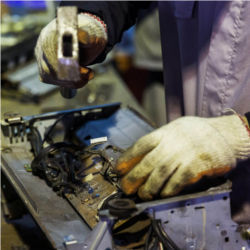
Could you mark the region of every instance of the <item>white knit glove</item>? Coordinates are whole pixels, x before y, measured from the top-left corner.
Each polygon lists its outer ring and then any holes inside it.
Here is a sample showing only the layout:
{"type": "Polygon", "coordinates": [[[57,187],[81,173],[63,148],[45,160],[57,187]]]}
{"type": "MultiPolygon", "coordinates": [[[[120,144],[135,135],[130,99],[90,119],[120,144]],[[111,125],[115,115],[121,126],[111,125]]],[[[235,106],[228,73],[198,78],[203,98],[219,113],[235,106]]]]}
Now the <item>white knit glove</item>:
{"type": "Polygon", "coordinates": [[[245,159],[250,157],[250,138],[247,130],[240,118],[236,115],[231,115],[214,118],[182,117],[164,126],[141,138],[121,156],[116,167],[117,172],[124,176],[121,181],[121,189],[128,195],[138,192],[139,196],[143,199],[148,200],[153,199],[156,195],[160,193],[161,197],[165,197],[174,195],[178,193],[185,187],[198,181],[204,176],[210,176],[210,177],[222,175],[229,171],[236,166],[237,159],[245,159]]]}
{"type": "MultiPolygon", "coordinates": [[[[61,81],[57,79],[57,40],[56,19],[54,19],[42,30],[38,39],[37,44],[35,49],[35,53],[38,64],[41,81],[47,83],[54,84],[66,87],[77,88],[81,87],[93,78],[94,74],[90,69],[85,67],[81,67],[80,71],[81,73],[81,81],[76,83],[66,83],[61,81]]],[[[107,36],[106,25],[97,17],[93,15],[86,13],[82,13],[78,15],[78,28],[79,50],[79,54],[80,62],[81,66],[85,66],[93,62],[101,53],[104,49],[106,45],[107,41],[107,36]]]]}

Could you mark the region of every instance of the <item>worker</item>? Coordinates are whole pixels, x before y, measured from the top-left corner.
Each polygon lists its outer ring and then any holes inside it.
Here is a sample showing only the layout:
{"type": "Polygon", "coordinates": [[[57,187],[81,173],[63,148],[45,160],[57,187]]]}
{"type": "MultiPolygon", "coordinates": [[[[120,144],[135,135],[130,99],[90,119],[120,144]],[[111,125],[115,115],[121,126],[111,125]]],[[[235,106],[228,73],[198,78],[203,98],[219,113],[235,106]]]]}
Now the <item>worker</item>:
{"type": "MultiPolygon", "coordinates": [[[[158,3],[159,9],[167,109],[167,114],[169,123],[142,137],[121,156],[116,167],[119,174],[123,177],[121,183],[123,191],[128,195],[136,193],[144,200],[149,200],[159,196],[166,197],[176,195],[187,186],[197,182],[204,176],[213,177],[223,175],[236,167],[238,161],[248,159],[250,155],[250,131],[249,127],[250,95],[250,28],[250,2],[240,0],[229,2],[199,2],[195,1],[181,2],[173,2],[163,1],[158,3]]],[[[80,45],[80,58],[82,81],[76,84],[72,83],[69,87],[76,88],[83,86],[93,77],[93,72],[85,66],[101,62],[116,43],[120,41],[122,32],[135,23],[139,10],[148,6],[149,2],[89,2],[83,1],[69,2],[61,2],[61,5],[75,5],[79,7],[78,22],[79,27],[78,34],[80,45]]],[[[57,66],[56,41],[56,21],[54,20],[42,30],[36,46],[36,55],[42,81],[60,85],[56,78],[57,66]]]]}

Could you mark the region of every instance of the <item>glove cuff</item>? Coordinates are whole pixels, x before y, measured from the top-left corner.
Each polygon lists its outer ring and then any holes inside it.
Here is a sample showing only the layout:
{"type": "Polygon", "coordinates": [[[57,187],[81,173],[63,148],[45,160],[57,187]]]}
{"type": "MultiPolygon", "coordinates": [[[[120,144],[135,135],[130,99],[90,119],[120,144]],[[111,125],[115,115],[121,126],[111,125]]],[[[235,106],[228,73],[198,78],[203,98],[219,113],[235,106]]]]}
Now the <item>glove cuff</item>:
{"type": "Polygon", "coordinates": [[[78,14],[78,28],[83,30],[87,32],[90,36],[95,36],[107,40],[107,27],[105,23],[99,17],[89,13],[82,13],[78,14]]]}
{"type": "Polygon", "coordinates": [[[250,157],[250,137],[247,129],[246,128],[245,124],[237,114],[232,115],[224,116],[217,118],[212,118],[208,119],[208,123],[215,129],[218,131],[232,150],[236,159],[246,159],[250,157]]]}
{"type": "Polygon", "coordinates": [[[246,114],[242,117],[241,117],[243,120],[245,124],[248,131],[250,137],[250,112],[246,112],[248,113],[244,113],[246,114]]]}

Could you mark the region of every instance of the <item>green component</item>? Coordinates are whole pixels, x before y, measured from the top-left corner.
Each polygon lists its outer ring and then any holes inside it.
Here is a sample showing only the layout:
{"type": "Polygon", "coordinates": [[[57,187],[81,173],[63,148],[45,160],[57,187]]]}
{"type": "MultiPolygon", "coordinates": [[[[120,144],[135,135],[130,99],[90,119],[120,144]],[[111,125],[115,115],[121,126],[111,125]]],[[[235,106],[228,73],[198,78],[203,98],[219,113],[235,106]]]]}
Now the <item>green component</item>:
{"type": "Polygon", "coordinates": [[[24,167],[27,172],[32,172],[32,169],[30,164],[24,164],[24,167]]]}

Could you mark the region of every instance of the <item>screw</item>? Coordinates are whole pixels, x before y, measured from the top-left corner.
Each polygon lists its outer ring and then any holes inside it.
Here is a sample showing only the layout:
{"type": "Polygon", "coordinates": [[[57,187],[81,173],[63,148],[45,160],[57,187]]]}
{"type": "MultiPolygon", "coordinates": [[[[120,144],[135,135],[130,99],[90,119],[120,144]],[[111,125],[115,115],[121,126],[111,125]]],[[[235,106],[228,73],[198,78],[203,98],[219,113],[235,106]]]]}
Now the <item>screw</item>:
{"type": "Polygon", "coordinates": [[[222,236],[226,236],[227,235],[227,231],[226,230],[222,230],[221,233],[222,236]]]}

